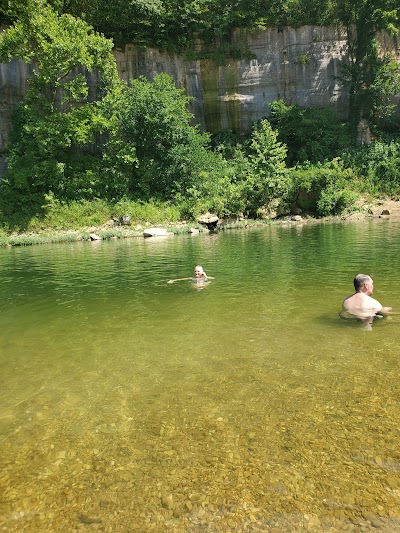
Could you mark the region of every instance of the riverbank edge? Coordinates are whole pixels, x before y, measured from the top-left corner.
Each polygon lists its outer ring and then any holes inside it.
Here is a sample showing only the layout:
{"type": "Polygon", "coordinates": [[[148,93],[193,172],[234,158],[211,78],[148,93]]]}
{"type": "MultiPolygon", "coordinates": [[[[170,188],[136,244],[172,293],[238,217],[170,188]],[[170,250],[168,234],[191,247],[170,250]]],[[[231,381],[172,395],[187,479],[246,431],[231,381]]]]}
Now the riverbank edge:
{"type": "MultiPolygon", "coordinates": [[[[165,228],[168,232],[175,235],[205,233],[209,232],[208,228],[197,223],[180,222],[182,223],[169,223],[152,225],[148,223],[138,224],[133,227],[123,226],[107,223],[100,226],[83,228],[76,230],[44,230],[40,232],[13,233],[0,236],[0,247],[28,246],[30,245],[63,243],[83,241],[94,242],[109,240],[133,238],[144,238],[144,231],[151,227],[165,228]]],[[[293,215],[272,219],[246,219],[242,220],[226,219],[221,219],[214,231],[224,231],[234,229],[245,229],[273,225],[297,225],[308,224],[354,222],[370,220],[375,218],[395,220],[400,220],[400,200],[379,200],[375,205],[365,204],[356,211],[338,216],[323,217],[319,218],[308,214],[293,215]]]]}

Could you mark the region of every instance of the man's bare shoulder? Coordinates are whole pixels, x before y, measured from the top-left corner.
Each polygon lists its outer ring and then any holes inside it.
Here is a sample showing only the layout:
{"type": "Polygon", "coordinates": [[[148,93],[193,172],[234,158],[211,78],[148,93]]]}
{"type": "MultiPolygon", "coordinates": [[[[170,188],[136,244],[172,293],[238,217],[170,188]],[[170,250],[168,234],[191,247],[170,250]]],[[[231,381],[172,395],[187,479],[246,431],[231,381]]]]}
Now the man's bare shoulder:
{"type": "Polygon", "coordinates": [[[382,309],[382,305],[378,301],[371,297],[363,293],[357,293],[345,299],[343,303],[343,309],[349,313],[359,317],[366,317],[374,315],[382,309]]]}

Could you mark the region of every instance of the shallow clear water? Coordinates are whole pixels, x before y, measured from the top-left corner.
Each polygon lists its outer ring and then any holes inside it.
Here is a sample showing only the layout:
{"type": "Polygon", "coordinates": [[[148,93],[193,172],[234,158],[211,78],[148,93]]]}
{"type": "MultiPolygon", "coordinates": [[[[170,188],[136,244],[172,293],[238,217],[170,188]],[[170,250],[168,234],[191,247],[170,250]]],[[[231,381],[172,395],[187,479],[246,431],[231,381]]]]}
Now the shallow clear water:
{"type": "Polygon", "coordinates": [[[358,271],[374,277],[375,299],[400,311],[400,223],[377,220],[366,223],[276,226],[215,234],[155,239],[65,244],[0,250],[0,398],[0,526],[5,531],[77,531],[83,528],[105,531],[216,531],[400,531],[399,350],[400,316],[376,321],[371,332],[363,331],[358,324],[338,319],[342,299],[352,292],[352,279],[358,271]],[[167,279],[190,276],[196,263],[216,278],[200,290],[185,280],[168,286],[167,279]]]}

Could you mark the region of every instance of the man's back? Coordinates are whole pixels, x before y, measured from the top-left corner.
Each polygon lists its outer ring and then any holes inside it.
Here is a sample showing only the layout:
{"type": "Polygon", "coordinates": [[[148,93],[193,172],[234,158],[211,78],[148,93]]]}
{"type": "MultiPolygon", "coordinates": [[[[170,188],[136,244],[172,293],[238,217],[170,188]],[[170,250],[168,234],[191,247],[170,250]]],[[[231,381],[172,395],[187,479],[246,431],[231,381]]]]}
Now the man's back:
{"type": "Polygon", "coordinates": [[[382,305],[378,301],[373,298],[362,292],[357,292],[344,300],[343,305],[343,309],[348,313],[359,318],[367,318],[371,317],[375,315],[382,310],[382,305]]]}

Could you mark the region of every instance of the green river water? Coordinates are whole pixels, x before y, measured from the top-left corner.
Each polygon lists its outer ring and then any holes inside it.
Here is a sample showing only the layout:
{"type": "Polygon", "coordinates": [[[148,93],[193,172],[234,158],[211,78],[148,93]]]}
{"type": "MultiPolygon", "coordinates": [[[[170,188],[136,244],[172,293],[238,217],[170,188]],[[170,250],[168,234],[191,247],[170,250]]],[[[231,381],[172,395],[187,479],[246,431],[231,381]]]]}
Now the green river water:
{"type": "Polygon", "coordinates": [[[400,349],[400,316],[374,322],[372,332],[337,317],[343,298],[353,292],[352,279],[360,271],[374,277],[375,299],[400,311],[400,222],[373,220],[369,222],[276,226],[201,235],[0,249],[0,531],[15,532],[103,531],[110,532],[358,532],[369,531],[400,532],[400,349]],[[190,276],[198,263],[215,279],[199,290],[186,280],[168,286],[167,279],[190,276]]]}

